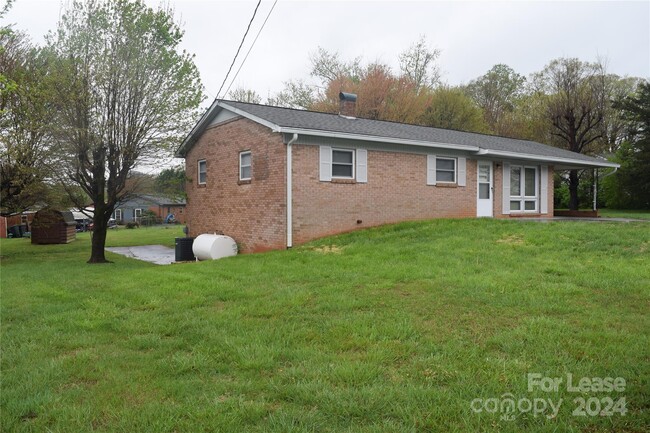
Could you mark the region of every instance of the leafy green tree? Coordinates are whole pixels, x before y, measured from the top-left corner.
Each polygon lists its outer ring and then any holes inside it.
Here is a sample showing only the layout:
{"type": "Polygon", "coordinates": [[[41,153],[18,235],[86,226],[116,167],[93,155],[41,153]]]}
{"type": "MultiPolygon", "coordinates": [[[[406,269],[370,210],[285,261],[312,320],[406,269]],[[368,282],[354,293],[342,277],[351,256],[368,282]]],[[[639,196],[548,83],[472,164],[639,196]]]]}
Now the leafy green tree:
{"type": "Polygon", "coordinates": [[[54,138],[61,156],[62,177],[80,186],[94,205],[94,231],[89,263],[106,263],[104,249],[108,222],[117,204],[130,194],[127,181],[134,166],[152,163],[176,146],[197,118],[197,108],[203,98],[199,75],[192,56],[178,48],[184,33],[174,21],[170,10],[162,8],[155,10],[145,5],[143,1],[109,0],[103,1],[74,2],[63,14],[56,32],[48,38],[48,47],[53,59],[52,75],[55,79],[56,110],[51,113],[55,120],[54,138]]]}
{"type": "Polygon", "coordinates": [[[627,138],[621,145],[616,155],[616,159],[622,166],[614,176],[606,178],[605,191],[608,206],[624,208],[650,209],[650,82],[644,81],[638,85],[636,94],[624,98],[616,103],[615,107],[622,110],[627,129],[627,138]]]}
{"type": "Polygon", "coordinates": [[[487,123],[485,123],[481,109],[459,88],[449,87],[442,86],[433,91],[429,104],[422,116],[421,123],[427,126],[483,133],[488,131],[487,123]]]}
{"type": "Polygon", "coordinates": [[[186,196],[185,191],[185,187],[187,180],[184,167],[180,166],[178,167],[174,167],[162,170],[156,178],[154,186],[156,192],[170,197],[183,198],[186,196]]]}
{"type": "Polygon", "coordinates": [[[284,83],[284,89],[272,97],[268,98],[267,104],[271,105],[299,109],[312,109],[317,96],[313,86],[308,85],[304,80],[290,80],[284,83]]]}
{"type": "Polygon", "coordinates": [[[509,135],[513,133],[512,126],[512,116],[518,99],[523,95],[526,79],[508,66],[503,64],[496,64],[487,73],[469,83],[466,88],[468,94],[483,111],[485,121],[493,133],[500,135],[509,135]]]}
{"type": "Polygon", "coordinates": [[[614,154],[622,143],[628,138],[628,123],[625,111],[619,102],[634,94],[638,86],[643,80],[636,77],[623,77],[613,74],[609,74],[604,77],[604,85],[603,90],[605,93],[603,97],[598,99],[605,105],[602,109],[604,115],[600,126],[604,151],[610,154],[614,154]]]}
{"type": "Polygon", "coordinates": [[[23,33],[11,30],[0,32],[0,68],[3,72],[3,85],[0,94],[0,214],[5,215],[23,211],[37,204],[48,202],[48,194],[51,184],[46,183],[49,171],[47,165],[50,153],[48,129],[51,123],[49,97],[51,88],[47,72],[47,60],[39,49],[34,47],[23,33]]]}

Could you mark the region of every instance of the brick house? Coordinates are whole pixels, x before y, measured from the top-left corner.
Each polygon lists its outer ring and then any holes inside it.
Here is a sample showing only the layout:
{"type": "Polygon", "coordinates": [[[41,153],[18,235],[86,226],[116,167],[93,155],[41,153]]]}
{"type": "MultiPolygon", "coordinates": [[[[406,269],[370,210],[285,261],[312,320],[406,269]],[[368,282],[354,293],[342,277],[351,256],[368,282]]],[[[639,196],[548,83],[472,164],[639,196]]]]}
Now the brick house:
{"type": "Polygon", "coordinates": [[[354,117],[355,95],[341,93],[341,114],[330,114],[222,100],[215,101],[195,126],[178,150],[178,156],[185,158],[188,179],[186,219],[191,235],[218,232],[231,236],[239,243],[242,253],[287,248],[316,238],[361,228],[408,220],[483,217],[506,218],[528,216],[549,217],[553,215],[553,170],[617,167],[614,163],[530,141],[354,117]]]}
{"type": "Polygon", "coordinates": [[[146,211],[153,212],[163,222],[170,214],[174,215],[175,220],[182,224],[186,224],[186,202],[184,198],[176,197],[169,197],[157,195],[138,194],[117,205],[112,217],[120,224],[131,222],[140,222],[146,211]]]}

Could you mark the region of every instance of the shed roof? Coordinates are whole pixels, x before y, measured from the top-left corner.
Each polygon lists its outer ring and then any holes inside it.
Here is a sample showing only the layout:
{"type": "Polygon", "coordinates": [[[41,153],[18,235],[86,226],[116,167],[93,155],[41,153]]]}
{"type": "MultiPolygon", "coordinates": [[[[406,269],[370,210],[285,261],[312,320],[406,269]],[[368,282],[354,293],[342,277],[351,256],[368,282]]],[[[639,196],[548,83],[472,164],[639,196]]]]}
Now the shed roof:
{"type": "Polygon", "coordinates": [[[179,156],[184,156],[218,112],[225,109],[262,124],[278,132],[346,138],[353,140],[366,140],[432,147],[443,147],[467,151],[488,156],[542,160],[573,167],[617,167],[618,165],[599,158],[589,156],[528,140],[515,139],[498,136],[394,122],[357,118],[349,118],[334,114],[232,101],[217,100],[199,121],[178,150],[179,156]]]}

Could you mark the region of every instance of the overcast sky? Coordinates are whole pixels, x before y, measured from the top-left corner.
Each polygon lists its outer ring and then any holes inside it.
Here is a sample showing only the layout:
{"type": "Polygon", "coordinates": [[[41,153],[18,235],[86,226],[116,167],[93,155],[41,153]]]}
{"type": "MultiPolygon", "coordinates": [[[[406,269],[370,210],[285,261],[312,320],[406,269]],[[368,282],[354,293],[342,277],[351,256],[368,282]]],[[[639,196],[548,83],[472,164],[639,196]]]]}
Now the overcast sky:
{"type": "MultiPolygon", "coordinates": [[[[599,56],[608,59],[608,71],[621,75],[650,77],[650,1],[583,1],[577,2],[489,1],[416,1],[295,1],[279,0],[265,27],[232,88],[243,87],[254,89],[265,98],[282,89],[284,81],[294,78],[309,78],[309,55],[319,45],[331,51],[337,51],[347,60],[361,55],[365,61],[381,60],[397,70],[397,56],[424,34],[432,46],[441,50],[439,65],[443,73],[443,80],[451,84],[465,83],[484,73],[495,64],[504,62],[523,75],[539,70],[552,59],[567,56],[592,61],[599,56]]],[[[186,32],[183,47],[195,55],[209,99],[213,99],[223,80],[255,7],[256,1],[169,0],[186,32]]],[[[35,42],[42,42],[44,33],[55,28],[65,0],[17,0],[3,21],[27,32],[35,42]]],[[[238,67],[273,4],[273,0],[263,0],[233,73],[238,67]]],[[[153,6],[159,1],[146,1],[153,6]]]]}

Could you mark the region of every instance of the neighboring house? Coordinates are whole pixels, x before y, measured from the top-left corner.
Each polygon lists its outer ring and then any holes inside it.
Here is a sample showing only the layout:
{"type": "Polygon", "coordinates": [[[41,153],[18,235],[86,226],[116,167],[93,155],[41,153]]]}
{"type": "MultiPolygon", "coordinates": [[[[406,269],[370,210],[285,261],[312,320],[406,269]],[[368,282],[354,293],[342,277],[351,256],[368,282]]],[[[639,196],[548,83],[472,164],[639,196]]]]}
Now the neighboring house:
{"type": "Polygon", "coordinates": [[[186,199],[143,194],[133,196],[126,201],[118,205],[113,213],[113,217],[119,224],[131,222],[136,222],[140,223],[142,217],[146,211],[152,211],[163,223],[170,214],[174,215],[176,221],[186,224],[186,199]]]}
{"type": "Polygon", "coordinates": [[[353,118],[356,95],[341,94],[341,114],[329,114],[222,100],[215,100],[176,152],[186,160],[188,206],[187,223],[192,237],[204,233],[220,232],[235,238],[243,252],[285,248],[324,236],[360,228],[402,221],[449,217],[551,217],[553,213],[553,172],[557,170],[616,167],[614,163],[530,141],[383,121],[353,118]]]}

